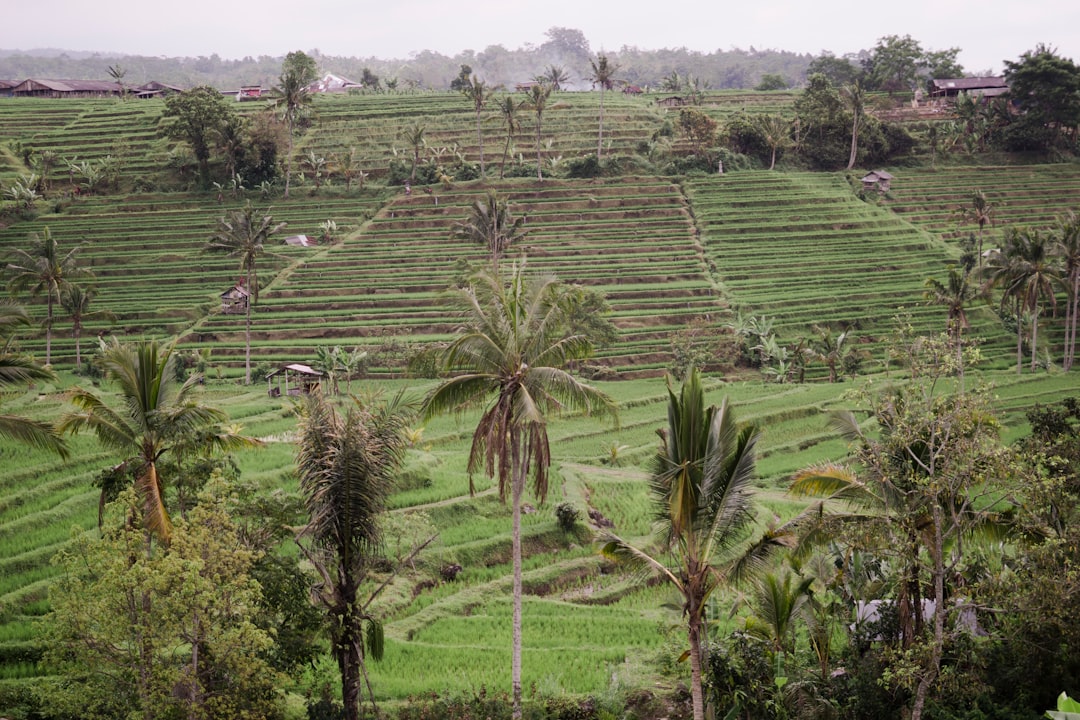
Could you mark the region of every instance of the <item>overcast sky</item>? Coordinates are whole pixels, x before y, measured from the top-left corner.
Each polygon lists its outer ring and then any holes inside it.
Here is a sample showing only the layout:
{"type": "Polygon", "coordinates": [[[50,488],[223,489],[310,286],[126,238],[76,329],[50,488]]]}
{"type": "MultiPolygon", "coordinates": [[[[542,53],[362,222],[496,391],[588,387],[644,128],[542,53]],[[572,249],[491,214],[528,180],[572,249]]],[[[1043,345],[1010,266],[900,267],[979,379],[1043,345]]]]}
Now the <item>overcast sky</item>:
{"type": "Polygon", "coordinates": [[[147,55],[192,56],[217,54],[225,59],[264,55],[281,56],[292,50],[320,50],[323,54],[396,59],[427,49],[449,55],[499,44],[509,49],[545,42],[544,32],[553,25],[582,30],[594,50],[615,51],[625,45],[646,49],[683,47],[707,52],[737,48],[775,49],[815,54],[827,49],[838,55],[872,47],[881,36],[910,34],[929,51],[960,47],[960,62],[968,72],[1002,71],[1002,60],[1012,60],[1041,42],[1057,48],[1060,54],[1080,62],[1080,0],[908,0],[869,2],[850,0],[383,0],[189,0],[173,4],[155,0],[7,0],[0,21],[0,49],[54,48],[147,55]]]}

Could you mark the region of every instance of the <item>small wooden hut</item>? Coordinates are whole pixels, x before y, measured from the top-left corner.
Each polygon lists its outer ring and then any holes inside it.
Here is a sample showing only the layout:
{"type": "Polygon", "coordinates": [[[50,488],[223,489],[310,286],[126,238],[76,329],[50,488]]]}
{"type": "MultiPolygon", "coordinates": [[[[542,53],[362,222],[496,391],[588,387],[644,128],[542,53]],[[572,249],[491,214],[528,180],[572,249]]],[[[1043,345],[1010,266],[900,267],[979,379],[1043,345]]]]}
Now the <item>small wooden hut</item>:
{"type": "Polygon", "coordinates": [[[271,397],[308,395],[320,389],[323,373],[303,364],[293,363],[281,367],[267,375],[268,387],[268,395],[271,397]]]}
{"type": "Polygon", "coordinates": [[[887,172],[882,170],[873,170],[861,179],[864,190],[876,190],[879,192],[885,192],[889,190],[891,182],[894,176],[887,172]]]}
{"type": "Polygon", "coordinates": [[[250,301],[250,295],[242,281],[233,287],[221,294],[221,306],[223,314],[243,314],[247,312],[248,305],[250,301]]]}

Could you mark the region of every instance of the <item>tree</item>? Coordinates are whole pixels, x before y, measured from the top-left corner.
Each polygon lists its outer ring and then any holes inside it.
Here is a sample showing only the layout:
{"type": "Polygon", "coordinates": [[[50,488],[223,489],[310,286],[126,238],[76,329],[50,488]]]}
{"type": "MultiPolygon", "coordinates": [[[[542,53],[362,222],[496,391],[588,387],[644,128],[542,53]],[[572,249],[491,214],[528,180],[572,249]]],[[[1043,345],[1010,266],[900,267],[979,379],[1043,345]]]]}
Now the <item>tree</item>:
{"type": "Polygon", "coordinates": [[[482,112],[491,97],[492,89],[474,75],[468,83],[460,90],[473,105],[476,115],[476,123],[479,149],[481,178],[485,173],[482,130],[481,126],[482,112]]]}
{"type": "Polygon", "coordinates": [[[1080,216],[1070,210],[1065,216],[1059,217],[1053,231],[1054,235],[1052,251],[1062,264],[1061,271],[1067,290],[1067,305],[1065,321],[1066,326],[1064,359],[1063,366],[1066,371],[1070,370],[1075,360],[1075,349],[1077,342],[1077,317],[1080,312],[1080,216]]]}
{"type": "Polygon", "coordinates": [[[661,444],[654,461],[649,488],[657,520],[658,551],[649,553],[612,534],[606,535],[602,554],[658,574],[682,594],[691,661],[691,690],[694,720],[703,720],[705,714],[702,682],[704,623],[708,600],[716,589],[760,566],[769,551],[788,541],[786,531],[770,532],[748,548],[747,535],[755,519],[752,498],[755,463],[754,451],[761,434],[755,425],[738,426],[726,398],[721,407],[705,406],[705,394],[698,371],[692,367],[677,396],[668,378],[668,427],[660,432],[661,444]]]}
{"type": "Polygon", "coordinates": [[[7,258],[6,272],[9,279],[9,289],[13,296],[20,292],[28,290],[31,297],[46,296],[47,310],[45,323],[46,337],[46,349],[45,366],[51,365],[51,345],[54,308],[61,300],[62,291],[73,280],[93,278],[93,272],[79,265],[77,255],[82,246],[78,245],[63,255],[57,242],[46,225],[40,237],[37,233],[30,233],[30,250],[16,249],[10,252],[7,258]]]}
{"type": "Polygon", "coordinates": [[[850,84],[843,87],[843,94],[847,101],[852,113],[851,146],[847,169],[853,169],[857,158],[859,133],[865,107],[865,94],[861,81],[857,79],[850,84]]]}
{"type": "Polygon", "coordinates": [[[958,371],[963,379],[963,365],[962,352],[964,331],[970,328],[966,310],[971,301],[982,296],[982,292],[972,281],[971,275],[963,270],[950,266],[946,285],[935,278],[927,278],[924,283],[924,297],[927,303],[944,307],[947,313],[947,334],[954,344],[958,371]]]}
{"type": "Polygon", "coordinates": [[[361,675],[368,684],[369,698],[376,709],[364,662],[369,652],[374,660],[381,660],[383,645],[382,625],[367,610],[372,598],[363,600],[359,590],[377,558],[380,542],[379,522],[396,473],[403,460],[406,446],[404,433],[410,413],[400,394],[390,403],[371,408],[355,405],[342,417],[318,393],[308,397],[298,443],[297,473],[310,520],[298,534],[296,543],[315,568],[321,581],[313,588],[313,596],[326,612],[333,654],[340,670],[345,717],[354,720],[360,717],[361,675]]]}
{"type": "MultiPolygon", "coordinates": [[[[30,318],[22,307],[8,303],[0,303],[0,393],[5,392],[17,385],[41,380],[46,381],[56,379],[52,370],[42,366],[30,358],[12,350],[13,338],[16,328],[30,325],[30,318]]],[[[62,458],[69,457],[66,445],[50,424],[15,415],[0,413],[0,436],[25,443],[35,448],[57,453],[62,458]]]]}
{"type": "Polygon", "coordinates": [[[807,67],[805,77],[809,78],[815,74],[820,74],[827,78],[834,86],[841,87],[850,84],[858,78],[861,72],[859,65],[846,57],[839,58],[829,52],[824,52],[812,60],[807,67]]]}
{"type": "Polygon", "coordinates": [[[108,310],[90,311],[90,304],[96,296],[96,289],[91,286],[86,287],[69,282],[62,292],[60,300],[62,306],[72,320],[72,331],[76,349],[76,370],[82,372],[81,347],[81,336],[84,321],[99,318],[115,321],[116,315],[108,310]]]}
{"type": "Polygon", "coordinates": [[[286,226],[285,222],[274,224],[272,216],[258,211],[248,201],[242,209],[236,210],[219,219],[217,229],[204,249],[209,252],[223,253],[240,259],[240,268],[245,274],[245,290],[249,293],[245,310],[245,384],[251,384],[250,342],[252,306],[258,302],[259,286],[256,263],[259,256],[281,257],[265,248],[270,238],[286,226]]]}
{"type": "Polygon", "coordinates": [[[839,378],[839,369],[843,363],[845,355],[845,345],[850,333],[846,331],[834,335],[832,329],[826,326],[814,325],[813,330],[818,337],[807,351],[810,358],[825,365],[829,370],[829,383],[836,383],[839,378]]]}
{"type": "Polygon", "coordinates": [[[110,65],[107,70],[109,75],[116,83],[118,88],[121,101],[126,101],[126,89],[123,80],[127,74],[127,70],[122,68],[119,64],[115,65],[110,65]]]}
{"type": "Polygon", "coordinates": [[[470,478],[479,471],[498,479],[499,496],[504,500],[510,494],[512,514],[513,606],[512,688],[515,719],[521,717],[521,635],[522,589],[521,500],[530,473],[534,491],[541,502],[545,499],[551,457],[547,434],[547,415],[564,410],[614,415],[615,405],[604,393],[580,381],[563,369],[569,362],[586,358],[593,348],[588,336],[565,333],[562,321],[564,287],[553,275],[529,276],[523,265],[515,265],[506,278],[492,271],[481,272],[455,294],[468,316],[464,328],[442,353],[445,370],[458,373],[431,391],[424,400],[421,414],[426,418],[482,405],[483,411],[474,433],[467,466],[470,478]]]}
{"type": "Polygon", "coordinates": [[[199,165],[200,181],[204,187],[208,187],[210,182],[209,165],[211,151],[224,128],[234,121],[236,112],[233,106],[217,89],[207,86],[199,86],[184,92],[166,96],[163,117],[165,121],[164,132],[168,137],[188,142],[199,165]]]}
{"type": "Polygon", "coordinates": [[[287,54],[282,64],[282,70],[277,84],[272,91],[275,101],[288,128],[288,154],[286,160],[286,181],[284,197],[289,198],[294,142],[297,126],[306,108],[312,102],[308,87],[317,79],[318,73],[316,61],[302,51],[294,51],[287,54]]]}
{"type": "Polygon", "coordinates": [[[146,554],[141,530],[123,520],[138,511],[138,498],[128,490],[110,509],[110,517],[100,539],[78,530],[57,556],[62,572],[50,590],[51,612],[43,622],[47,663],[63,679],[42,689],[42,702],[60,716],[96,718],[137,717],[147,718],[281,717],[281,696],[275,686],[281,679],[263,658],[273,645],[273,639],[255,624],[261,590],[250,574],[257,555],[245,547],[221,500],[228,491],[217,482],[202,494],[188,521],[178,520],[171,546],[146,554]]]}
{"type": "Polygon", "coordinates": [[[543,182],[541,156],[541,139],[542,117],[552,90],[550,85],[539,83],[530,87],[526,100],[523,104],[534,112],[536,117],[536,153],[538,181],[543,182]]]}
{"type": "Polygon", "coordinates": [[[506,95],[497,102],[497,107],[505,125],[506,129],[506,141],[500,169],[500,179],[504,179],[505,167],[506,161],[514,134],[520,129],[520,122],[516,112],[519,108],[518,103],[514,97],[510,95],[506,95]]]}
{"type": "Polygon", "coordinates": [[[592,71],[590,79],[594,87],[599,85],[600,91],[598,146],[597,159],[602,160],[604,112],[604,100],[605,90],[609,90],[613,87],[615,75],[620,69],[618,65],[610,62],[606,54],[600,53],[595,61],[590,60],[592,71]]]}
{"type": "Polygon", "coordinates": [[[896,675],[912,695],[910,718],[919,720],[939,673],[954,626],[946,623],[946,614],[959,611],[960,600],[953,587],[965,561],[964,542],[977,533],[1000,538],[1005,534],[1004,514],[1010,489],[1000,484],[1005,477],[997,442],[997,423],[990,410],[989,398],[981,393],[936,395],[937,380],[947,371],[931,338],[919,338],[916,342],[930,353],[917,356],[919,380],[869,399],[876,432],[865,432],[853,412],[834,413],[831,425],[855,444],[853,467],[828,463],[801,470],[793,477],[789,492],[796,497],[826,497],[826,504],[812,508],[804,517],[818,517],[818,521],[802,525],[807,542],[839,539],[881,556],[895,557],[900,566],[894,603],[898,614],[900,647],[908,653],[898,662],[907,663],[896,675]],[[928,585],[935,606],[929,638],[924,633],[923,588],[928,585]],[[844,527],[852,529],[852,535],[842,535],[844,527]],[[849,510],[833,511],[837,504],[849,510]]]}
{"type": "Polygon", "coordinates": [[[774,170],[777,153],[791,146],[792,144],[790,123],[778,115],[760,115],[757,120],[758,127],[764,140],[771,150],[771,156],[769,170],[774,170]]]}
{"type": "Polygon", "coordinates": [[[1054,48],[1040,44],[1033,50],[1027,51],[1016,61],[1005,61],[1005,79],[1009,86],[1009,97],[1020,106],[1023,112],[1022,123],[1049,134],[1050,145],[1076,137],[1077,127],[1080,123],[1080,68],[1073,60],[1059,56],[1054,48]]]}
{"type": "Polygon", "coordinates": [[[974,190],[971,195],[970,204],[965,206],[958,206],[955,211],[961,220],[978,225],[978,266],[982,267],[983,257],[983,234],[986,224],[993,226],[996,213],[996,206],[990,202],[982,190],[974,190]]]}
{"type": "Polygon", "coordinates": [[[790,85],[783,75],[776,73],[764,73],[761,78],[758,84],[754,89],[763,92],[788,89],[790,85]]]}
{"type": "Polygon", "coordinates": [[[470,207],[470,214],[467,220],[456,224],[452,234],[452,238],[482,245],[490,253],[493,272],[498,273],[499,260],[510,246],[521,241],[528,234],[524,227],[524,217],[514,218],[510,212],[508,200],[499,197],[495,190],[488,190],[485,197],[474,202],[470,207]]]}
{"type": "Polygon", "coordinates": [[[870,89],[887,90],[890,94],[911,90],[921,77],[928,75],[934,78],[963,76],[963,69],[956,61],[960,48],[952,48],[943,51],[929,52],[924,50],[919,42],[909,36],[888,35],[879,39],[871,54],[862,62],[867,85],[870,89]]]}
{"type": "Polygon", "coordinates": [[[559,65],[551,64],[546,69],[543,74],[536,78],[537,82],[545,83],[551,85],[552,89],[557,92],[563,90],[562,85],[570,81],[570,76],[563,66],[559,65]]]}
{"type": "Polygon", "coordinates": [[[140,500],[142,520],[148,534],[166,544],[171,536],[172,524],[165,502],[166,483],[157,470],[164,454],[178,455],[190,451],[190,444],[197,443],[205,450],[225,450],[258,444],[222,427],[227,418],[224,412],[198,402],[194,396],[203,376],[194,374],[178,386],[173,345],[162,346],[156,340],[140,341],[134,344],[122,343],[115,339],[102,347],[101,365],[107,377],[118,385],[122,401],[120,410],[112,409],[97,393],[77,387],[68,393],[68,400],[78,409],[64,415],[56,428],[62,433],[76,434],[85,429],[92,431],[104,446],[123,455],[123,459],[102,482],[99,512],[104,510],[105,504],[117,497],[122,486],[132,479],[140,500]]]}
{"type": "Polygon", "coordinates": [[[412,151],[412,162],[409,180],[410,183],[415,182],[416,174],[416,170],[419,163],[421,153],[426,146],[425,132],[427,127],[418,121],[413,121],[404,127],[401,132],[404,139],[412,151]]]}
{"type": "Polygon", "coordinates": [[[695,108],[681,108],[679,116],[679,126],[682,130],[698,155],[704,155],[716,139],[717,122],[701,111],[695,108]]]}

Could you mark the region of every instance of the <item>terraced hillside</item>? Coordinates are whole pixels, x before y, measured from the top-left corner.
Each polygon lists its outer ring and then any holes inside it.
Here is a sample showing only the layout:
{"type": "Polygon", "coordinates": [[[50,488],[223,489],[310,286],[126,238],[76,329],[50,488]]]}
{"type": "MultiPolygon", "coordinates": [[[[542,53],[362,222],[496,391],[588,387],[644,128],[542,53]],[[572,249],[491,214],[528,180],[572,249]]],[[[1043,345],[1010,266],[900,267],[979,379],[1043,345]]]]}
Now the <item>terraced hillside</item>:
{"type": "Polygon", "coordinates": [[[972,193],[981,189],[995,209],[993,226],[983,229],[989,247],[993,247],[999,234],[995,229],[1011,226],[1048,226],[1058,216],[1069,210],[1080,211],[1080,174],[1073,165],[1039,165],[941,168],[935,171],[927,169],[906,169],[899,171],[890,191],[887,206],[907,221],[952,240],[978,230],[974,225],[964,224],[957,213],[958,208],[970,206],[972,193]]]}
{"type": "MultiPolygon", "coordinates": [[[[953,253],[940,239],[883,209],[857,200],[842,175],[758,172],[730,174],[685,183],[694,212],[702,229],[707,256],[733,307],[748,315],[775,317],[778,335],[791,342],[808,334],[815,323],[852,331],[873,358],[882,360],[881,340],[894,328],[893,318],[903,307],[919,332],[944,331],[945,315],[940,308],[926,306],[922,298],[924,280],[931,276],[942,277],[953,253]]],[[[984,311],[973,316],[973,332],[988,341],[983,351],[1005,363],[1010,341],[991,314],[984,311]]]]}
{"type": "MultiPolygon", "coordinates": [[[[621,336],[618,344],[600,353],[596,361],[626,377],[661,373],[670,360],[669,334],[692,317],[714,313],[722,309],[706,275],[689,216],[678,188],[664,179],[623,177],[617,182],[556,182],[507,184],[499,189],[510,199],[512,213],[525,217],[529,234],[523,246],[511,249],[510,257],[526,256],[530,268],[553,271],[563,280],[593,287],[606,294],[621,336]]],[[[457,186],[431,193],[397,194],[362,231],[306,260],[261,295],[252,337],[255,355],[273,362],[310,358],[316,344],[342,344],[376,348],[390,341],[413,342],[448,339],[457,323],[442,293],[461,278],[466,263],[483,262],[484,249],[451,239],[453,224],[466,218],[469,204],[480,197],[480,187],[457,186]]],[[[214,347],[214,358],[235,360],[243,355],[243,326],[234,315],[209,317],[184,341],[214,347]]],[[[376,367],[399,370],[402,357],[383,359],[376,367]]]]}
{"type": "MultiPolygon", "coordinates": [[[[43,215],[31,222],[20,222],[0,230],[0,254],[11,247],[26,247],[28,235],[49,229],[65,253],[82,243],[78,258],[95,273],[98,295],[91,309],[108,310],[116,315],[115,322],[101,317],[84,323],[83,340],[101,332],[136,337],[173,337],[218,306],[218,296],[236,282],[240,274],[237,259],[202,252],[219,218],[239,204],[235,198],[227,204],[207,203],[208,197],[176,194],[83,199],[68,207],[63,214],[43,215]]],[[[345,232],[366,220],[382,202],[382,193],[373,190],[345,199],[294,198],[290,201],[280,200],[271,210],[276,220],[288,222],[288,233],[318,236],[320,223],[332,218],[345,232]]],[[[66,365],[74,363],[75,347],[70,321],[58,309],[53,341],[54,363],[66,365]]],[[[269,284],[275,273],[311,250],[283,246],[270,249],[281,256],[260,261],[261,282],[269,284]]],[[[21,341],[25,350],[42,354],[45,338],[41,335],[21,341]]],[[[26,303],[39,317],[44,313],[43,303],[26,303]]]]}

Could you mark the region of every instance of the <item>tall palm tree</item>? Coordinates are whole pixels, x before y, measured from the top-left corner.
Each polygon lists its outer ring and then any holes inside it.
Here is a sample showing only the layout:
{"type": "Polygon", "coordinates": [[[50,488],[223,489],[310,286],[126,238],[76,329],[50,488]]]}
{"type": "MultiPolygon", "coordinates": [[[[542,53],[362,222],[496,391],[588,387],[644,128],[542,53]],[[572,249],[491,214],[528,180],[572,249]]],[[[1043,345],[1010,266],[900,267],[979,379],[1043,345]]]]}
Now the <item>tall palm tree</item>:
{"type": "Polygon", "coordinates": [[[519,105],[515,98],[511,95],[507,95],[497,101],[497,107],[506,129],[506,140],[500,170],[500,179],[504,178],[506,160],[508,155],[510,146],[514,135],[520,128],[520,123],[517,113],[519,105]]]}
{"type": "Polygon", "coordinates": [[[313,60],[303,52],[292,52],[286,56],[277,85],[271,90],[274,101],[281,111],[281,115],[288,128],[288,154],[286,158],[286,181],[284,197],[288,199],[291,179],[292,161],[296,128],[306,109],[313,101],[308,88],[316,78],[317,70],[313,60]]]}
{"type": "Polygon", "coordinates": [[[101,310],[91,311],[90,306],[97,293],[94,287],[70,283],[63,291],[61,297],[61,305],[68,314],[72,321],[72,334],[75,341],[76,357],[76,369],[81,372],[82,368],[81,353],[81,337],[84,321],[99,318],[115,321],[116,315],[108,310],[101,310]]]}
{"type": "MultiPolygon", "coordinates": [[[[383,643],[382,625],[368,612],[368,605],[358,592],[379,553],[380,542],[379,521],[396,472],[402,464],[406,448],[405,431],[410,413],[400,394],[390,403],[373,408],[352,406],[342,418],[320,394],[309,396],[298,442],[297,472],[309,519],[296,541],[322,578],[313,595],[328,613],[332,652],[339,666],[346,719],[358,719],[362,676],[367,681],[365,662],[368,652],[376,660],[381,659],[383,643]]],[[[374,710],[374,698],[368,681],[369,698],[374,710]]]]}
{"type": "Polygon", "coordinates": [[[412,165],[409,179],[410,183],[415,182],[416,170],[419,163],[420,155],[426,145],[426,137],[425,139],[426,126],[418,121],[413,121],[404,127],[401,132],[405,141],[412,150],[412,165]]]}
{"type": "Polygon", "coordinates": [[[494,274],[498,273],[499,260],[511,244],[519,242],[526,236],[523,217],[514,218],[511,213],[507,199],[499,197],[495,190],[489,190],[484,198],[476,200],[470,208],[470,214],[467,220],[455,225],[452,238],[476,243],[485,247],[490,254],[494,274]]]}
{"type": "Polygon", "coordinates": [[[1077,341],[1077,317],[1080,312],[1080,215],[1072,211],[1058,219],[1054,232],[1053,253],[1062,263],[1061,272],[1068,291],[1068,302],[1065,321],[1066,325],[1064,361],[1063,366],[1066,371],[1070,370],[1075,360],[1075,349],[1077,341]]]}
{"type": "MultiPolygon", "coordinates": [[[[51,370],[42,366],[29,357],[20,354],[13,349],[13,334],[17,328],[30,326],[30,318],[23,307],[7,303],[0,303],[0,391],[7,391],[18,385],[39,380],[55,380],[55,375],[51,370]]],[[[19,416],[0,413],[0,436],[21,442],[36,448],[55,452],[63,458],[69,457],[66,445],[50,424],[19,416]]]]}
{"type": "Polygon", "coordinates": [[[955,267],[950,267],[947,283],[943,284],[936,278],[927,278],[924,283],[924,297],[928,304],[946,307],[947,317],[947,332],[955,347],[957,367],[962,380],[963,376],[962,349],[964,331],[970,328],[967,316],[966,309],[970,302],[982,295],[977,285],[971,282],[971,274],[955,267]]]}
{"type": "Polygon", "coordinates": [[[58,243],[46,226],[40,236],[36,233],[30,234],[30,250],[15,249],[8,255],[6,269],[9,279],[9,289],[13,296],[27,289],[33,298],[45,294],[47,301],[45,366],[51,365],[51,344],[54,308],[60,301],[63,288],[72,280],[93,278],[93,272],[79,265],[77,255],[82,245],[77,246],[63,255],[58,243]]]}
{"type": "Polygon", "coordinates": [[[1062,279],[1051,255],[1050,239],[1041,231],[1034,229],[1015,229],[1011,230],[1011,240],[1005,244],[1008,251],[1014,258],[1011,292],[1018,297],[1020,310],[1029,314],[1031,319],[1029,337],[1031,348],[1031,372],[1036,369],[1039,319],[1044,302],[1056,307],[1055,287],[1062,284],[1062,279]]]}
{"type": "Polygon", "coordinates": [[[479,273],[456,296],[467,316],[464,327],[442,355],[445,369],[458,374],[439,385],[425,398],[421,412],[425,418],[478,406],[484,409],[473,436],[467,467],[470,477],[481,471],[497,479],[501,499],[511,496],[512,520],[513,600],[512,681],[514,717],[521,718],[521,619],[522,607],[521,502],[527,479],[531,473],[534,492],[542,503],[546,496],[551,458],[547,434],[547,416],[563,410],[615,415],[614,402],[599,390],[578,380],[564,369],[568,363],[589,356],[593,345],[587,336],[566,333],[566,324],[562,322],[564,286],[552,275],[529,276],[523,265],[515,265],[506,278],[490,270],[479,273]]]}
{"type": "Polygon", "coordinates": [[[771,160],[769,170],[774,170],[778,150],[782,150],[792,145],[790,123],[779,115],[763,115],[758,118],[757,125],[762,134],[764,140],[771,150],[771,160]]]}
{"type": "Polygon", "coordinates": [[[986,225],[993,225],[996,212],[996,208],[988,199],[982,190],[974,190],[971,196],[970,204],[957,207],[955,211],[962,221],[970,222],[978,226],[978,263],[981,268],[983,261],[983,233],[986,225]]]}
{"type": "Polygon", "coordinates": [[[547,83],[551,85],[553,91],[561,91],[563,84],[569,82],[570,76],[562,66],[551,64],[545,69],[544,73],[536,78],[537,82],[547,83]]]}
{"type": "Polygon", "coordinates": [[[705,406],[705,394],[698,371],[692,367],[677,395],[668,379],[668,428],[660,433],[661,445],[654,462],[649,489],[656,514],[657,551],[650,552],[614,535],[606,535],[603,554],[657,574],[675,587],[683,597],[683,615],[686,620],[691,663],[691,689],[694,719],[702,720],[705,716],[702,682],[704,625],[707,603],[716,588],[759,567],[770,550],[787,543],[787,531],[767,531],[766,535],[751,545],[745,541],[755,518],[752,501],[756,445],[761,435],[756,425],[738,426],[726,398],[721,407],[705,406]]]}
{"type": "Polygon", "coordinates": [[[479,149],[481,177],[485,176],[485,168],[481,122],[483,109],[492,96],[492,89],[474,74],[470,81],[462,87],[462,93],[472,102],[476,115],[476,123],[479,149]]]}
{"type": "Polygon", "coordinates": [[[590,59],[590,64],[592,68],[592,74],[589,79],[594,86],[599,85],[600,91],[598,146],[597,159],[600,160],[602,156],[604,113],[604,98],[606,90],[612,89],[615,80],[614,76],[620,68],[617,64],[612,63],[605,54],[601,53],[595,61],[590,59]]]}
{"type": "Polygon", "coordinates": [[[523,104],[535,112],[536,119],[536,153],[538,181],[543,182],[541,156],[541,139],[542,117],[552,90],[551,86],[543,83],[539,83],[530,87],[527,97],[523,104]]]}
{"type": "MultiPolygon", "coordinates": [[[[118,385],[121,398],[120,409],[113,409],[96,393],[78,387],[70,391],[67,399],[79,409],[64,415],[57,427],[60,432],[74,434],[86,429],[94,432],[102,444],[123,454],[124,458],[113,475],[117,478],[133,477],[136,489],[142,500],[143,521],[148,533],[163,542],[168,542],[172,526],[164,497],[165,482],[158,472],[159,461],[165,453],[180,454],[191,451],[194,443],[209,443],[212,449],[227,450],[257,443],[222,427],[227,418],[223,411],[200,403],[194,396],[203,378],[196,373],[179,385],[176,378],[174,347],[151,340],[130,344],[122,343],[115,339],[104,345],[101,360],[106,376],[118,385]]],[[[119,485],[102,484],[99,511],[120,492],[119,485]]]]}
{"type": "Polygon", "coordinates": [[[257,272],[257,260],[260,256],[281,257],[275,253],[269,251],[266,246],[270,238],[286,226],[285,222],[274,224],[272,216],[256,210],[249,201],[244,207],[219,218],[217,229],[204,249],[209,252],[220,252],[240,259],[240,268],[245,274],[245,289],[248,295],[245,311],[245,384],[251,384],[251,360],[250,355],[252,306],[258,301],[259,287],[257,272]]]}
{"type": "Polygon", "coordinates": [[[843,94],[847,100],[852,112],[853,118],[849,159],[847,166],[849,170],[853,168],[857,158],[859,131],[863,118],[865,107],[865,92],[860,80],[856,80],[843,88],[843,94]]]}

